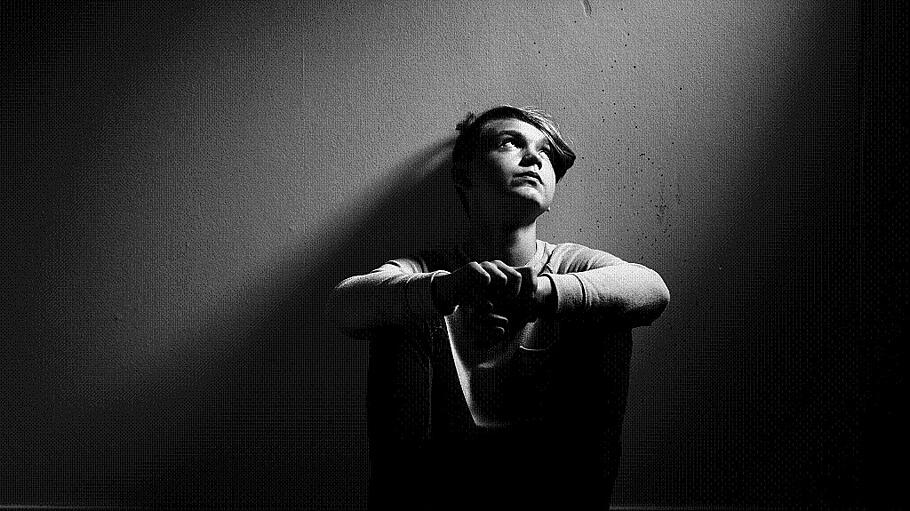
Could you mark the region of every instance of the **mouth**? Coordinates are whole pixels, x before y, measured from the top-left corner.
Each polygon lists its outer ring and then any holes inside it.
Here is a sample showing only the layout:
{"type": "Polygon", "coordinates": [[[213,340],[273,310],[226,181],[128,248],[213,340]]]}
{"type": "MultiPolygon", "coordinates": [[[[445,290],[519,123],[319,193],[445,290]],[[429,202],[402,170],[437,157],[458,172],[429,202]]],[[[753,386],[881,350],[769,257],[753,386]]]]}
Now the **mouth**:
{"type": "Polygon", "coordinates": [[[542,179],[538,173],[533,171],[526,171],[528,172],[523,172],[515,175],[516,178],[530,177],[542,184],[542,179]]]}

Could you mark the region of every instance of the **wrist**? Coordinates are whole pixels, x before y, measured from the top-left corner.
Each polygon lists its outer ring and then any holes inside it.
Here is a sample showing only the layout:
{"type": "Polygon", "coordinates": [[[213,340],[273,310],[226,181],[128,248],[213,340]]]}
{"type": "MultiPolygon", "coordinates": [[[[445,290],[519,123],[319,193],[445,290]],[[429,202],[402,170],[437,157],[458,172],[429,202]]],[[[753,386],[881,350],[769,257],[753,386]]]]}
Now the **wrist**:
{"type": "Polygon", "coordinates": [[[556,313],[557,297],[555,284],[549,274],[543,274],[537,280],[537,285],[534,296],[535,307],[539,316],[550,316],[556,313]]]}
{"type": "Polygon", "coordinates": [[[431,296],[433,304],[437,311],[444,315],[450,314],[454,311],[455,305],[445,297],[449,295],[445,291],[448,279],[451,274],[447,272],[440,271],[433,274],[431,278],[431,296]]]}

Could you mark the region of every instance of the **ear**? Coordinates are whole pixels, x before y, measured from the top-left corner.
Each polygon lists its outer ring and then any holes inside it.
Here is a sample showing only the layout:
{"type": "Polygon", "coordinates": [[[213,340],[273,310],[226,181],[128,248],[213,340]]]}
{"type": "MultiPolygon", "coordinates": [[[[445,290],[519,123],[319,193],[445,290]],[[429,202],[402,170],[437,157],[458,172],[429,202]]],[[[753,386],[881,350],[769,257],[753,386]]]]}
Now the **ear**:
{"type": "Polygon", "coordinates": [[[470,180],[467,176],[467,172],[463,169],[453,168],[452,174],[456,193],[465,213],[470,217],[470,213],[468,205],[466,190],[470,188],[472,184],[470,180]]]}
{"type": "Polygon", "coordinates": [[[456,188],[461,190],[469,188],[472,186],[471,180],[468,178],[466,169],[459,169],[455,168],[457,169],[453,169],[453,178],[456,188]]]}

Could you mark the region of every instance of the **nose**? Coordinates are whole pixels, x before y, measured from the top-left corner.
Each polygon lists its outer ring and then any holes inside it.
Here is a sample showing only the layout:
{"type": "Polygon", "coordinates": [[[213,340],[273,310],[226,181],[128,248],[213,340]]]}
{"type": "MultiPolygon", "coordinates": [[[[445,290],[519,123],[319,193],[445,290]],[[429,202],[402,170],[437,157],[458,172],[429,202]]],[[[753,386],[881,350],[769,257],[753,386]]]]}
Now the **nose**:
{"type": "Polygon", "coordinates": [[[521,164],[524,166],[535,165],[539,168],[543,167],[542,166],[542,159],[539,153],[530,148],[526,149],[522,157],[521,164]]]}

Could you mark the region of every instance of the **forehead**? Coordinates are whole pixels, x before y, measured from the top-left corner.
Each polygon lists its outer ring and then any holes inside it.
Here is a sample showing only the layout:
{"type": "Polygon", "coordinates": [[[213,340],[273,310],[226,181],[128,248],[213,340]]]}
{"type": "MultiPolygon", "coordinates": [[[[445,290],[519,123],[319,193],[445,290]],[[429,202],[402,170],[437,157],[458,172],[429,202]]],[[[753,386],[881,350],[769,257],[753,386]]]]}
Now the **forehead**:
{"type": "Polygon", "coordinates": [[[547,135],[531,124],[521,120],[512,118],[507,118],[503,119],[496,119],[489,121],[483,126],[482,133],[483,138],[494,137],[502,133],[509,132],[518,132],[530,140],[549,139],[547,135]]]}

